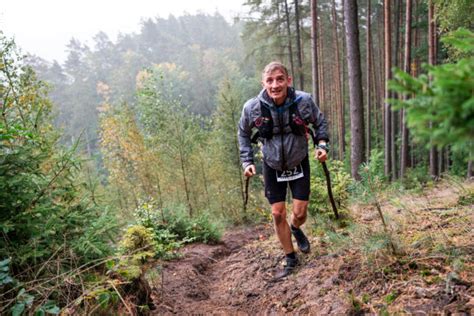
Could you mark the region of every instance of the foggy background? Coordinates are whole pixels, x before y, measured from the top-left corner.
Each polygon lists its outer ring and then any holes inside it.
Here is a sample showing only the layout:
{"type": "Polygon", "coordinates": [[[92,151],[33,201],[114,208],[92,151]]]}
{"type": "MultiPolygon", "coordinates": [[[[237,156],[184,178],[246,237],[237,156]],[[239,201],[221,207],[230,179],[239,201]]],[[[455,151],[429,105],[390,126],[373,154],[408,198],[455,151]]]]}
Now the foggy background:
{"type": "Polygon", "coordinates": [[[49,60],[56,60],[61,63],[67,58],[66,45],[72,37],[86,44],[91,42],[92,37],[100,31],[105,32],[113,42],[119,33],[127,33],[138,32],[141,20],[155,17],[166,18],[170,15],[179,16],[186,14],[206,13],[211,14],[218,12],[230,23],[233,17],[243,10],[242,5],[243,0],[232,0],[220,1],[216,0],[196,1],[190,0],[156,1],[141,0],[129,1],[121,0],[117,1],[107,0],[95,1],[91,0],[75,1],[47,0],[42,1],[26,0],[2,1],[0,8],[0,29],[9,37],[14,37],[16,42],[24,51],[49,60]]]}

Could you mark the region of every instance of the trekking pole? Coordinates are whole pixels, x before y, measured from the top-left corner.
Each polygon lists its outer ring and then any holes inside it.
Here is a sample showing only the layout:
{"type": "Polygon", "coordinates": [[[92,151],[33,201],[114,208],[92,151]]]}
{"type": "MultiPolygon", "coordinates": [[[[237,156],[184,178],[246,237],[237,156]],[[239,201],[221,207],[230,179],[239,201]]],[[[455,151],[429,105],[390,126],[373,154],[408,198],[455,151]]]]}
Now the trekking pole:
{"type": "Polygon", "coordinates": [[[332,192],[331,184],[330,175],[329,171],[325,162],[321,162],[325,175],[326,179],[328,194],[330,200],[336,219],[339,219],[339,215],[338,212],[334,199],[332,192]]]}
{"type": "Polygon", "coordinates": [[[244,211],[246,211],[247,205],[248,200],[249,196],[248,192],[249,184],[250,177],[246,177],[245,183],[244,200],[244,211]]]}

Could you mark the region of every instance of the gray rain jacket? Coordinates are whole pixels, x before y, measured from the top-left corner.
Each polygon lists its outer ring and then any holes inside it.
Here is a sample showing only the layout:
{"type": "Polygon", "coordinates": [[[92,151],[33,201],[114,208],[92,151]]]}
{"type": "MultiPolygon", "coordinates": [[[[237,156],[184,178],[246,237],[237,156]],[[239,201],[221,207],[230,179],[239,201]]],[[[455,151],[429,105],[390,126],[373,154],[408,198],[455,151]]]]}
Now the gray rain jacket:
{"type": "MultiPolygon", "coordinates": [[[[289,110],[278,113],[272,99],[267,94],[264,88],[258,96],[247,101],[244,105],[238,128],[238,137],[240,149],[240,158],[244,169],[248,166],[254,163],[254,154],[251,143],[252,129],[255,128],[255,121],[262,116],[261,111],[261,102],[266,104],[270,110],[273,121],[273,137],[270,139],[261,138],[263,159],[271,168],[282,171],[291,169],[298,165],[308,154],[308,144],[306,136],[292,133],[289,123],[289,110]],[[280,123],[284,128],[284,132],[280,134],[280,123]]],[[[316,144],[321,140],[329,141],[327,129],[327,123],[322,113],[318,107],[314,102],[310,94],[302,91],[297,91],[292,88],[288,88],[288,95],[286,100],[284,106],[298,99],[297,107],[302,119],[314,130],[316,144]]]]}

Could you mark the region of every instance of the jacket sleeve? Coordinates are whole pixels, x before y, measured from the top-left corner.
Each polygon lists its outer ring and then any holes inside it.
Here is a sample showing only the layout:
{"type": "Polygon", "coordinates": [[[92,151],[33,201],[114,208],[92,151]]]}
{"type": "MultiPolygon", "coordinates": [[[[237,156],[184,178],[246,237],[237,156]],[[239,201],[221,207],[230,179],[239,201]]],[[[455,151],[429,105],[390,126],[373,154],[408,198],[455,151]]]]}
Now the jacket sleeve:
{"type": "Polygon", "coordinates": [[[251,142],[253,124],[250,113],[252,100],[249,100],[244,106],[242,112],[241,117],[239,121],[238,128],[238,137],[240,154],[240,158],[242,165],[244,169],[248,166],[254,163],[254,154],[251,142]]]}
{"type": "Polygon", "coordinates": [[[314,138],[315,146],[320,142],[318,141],[323,140],[329,143],[328,125],[323,113],[321,112],[320,108],[316,105],[311,96],[309,96],[310,110],[309,122],[312,126],[314,131],[314,138]]]}

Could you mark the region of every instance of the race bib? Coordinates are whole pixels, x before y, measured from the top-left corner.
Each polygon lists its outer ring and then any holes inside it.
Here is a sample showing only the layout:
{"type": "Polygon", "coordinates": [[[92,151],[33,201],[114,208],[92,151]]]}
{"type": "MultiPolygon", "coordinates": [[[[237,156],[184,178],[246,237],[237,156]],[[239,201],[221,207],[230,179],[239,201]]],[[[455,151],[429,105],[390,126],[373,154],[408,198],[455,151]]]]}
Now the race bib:
{"type": "Polygon", "coordinates": [[[302,165],[301,164],[297,166],[290,170],[278,171],[276,171],[276,174],[277,182],[282,182],[295,180],[304,177],[302,165]]]}

